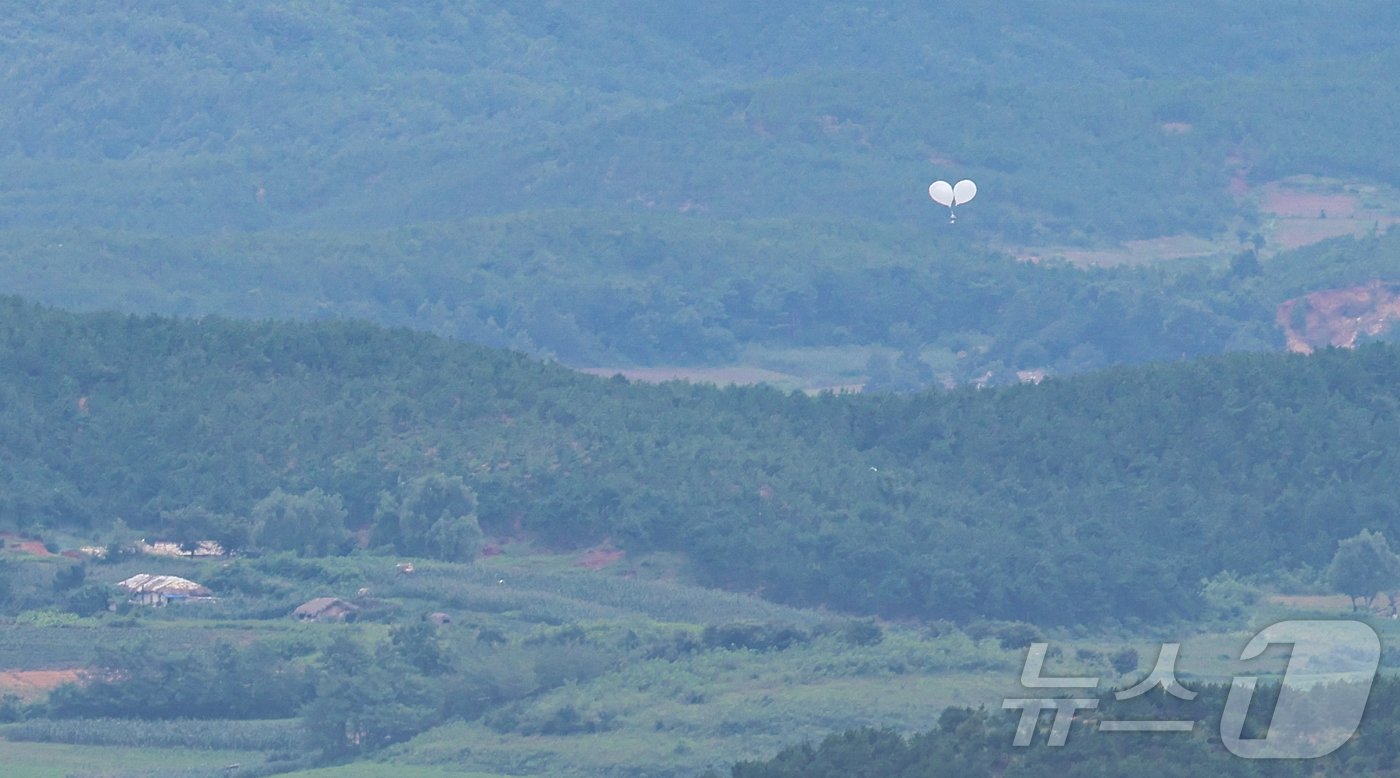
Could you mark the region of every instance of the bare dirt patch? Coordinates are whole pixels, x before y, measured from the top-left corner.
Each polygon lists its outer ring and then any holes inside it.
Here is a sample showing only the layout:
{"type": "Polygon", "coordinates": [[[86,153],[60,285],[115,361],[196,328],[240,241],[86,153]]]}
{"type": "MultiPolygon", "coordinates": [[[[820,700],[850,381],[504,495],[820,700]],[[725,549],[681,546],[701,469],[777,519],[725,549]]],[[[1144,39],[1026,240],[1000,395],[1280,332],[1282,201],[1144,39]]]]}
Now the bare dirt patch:
{"type": "Polygon", "coordinates": [[[734,366],[730,367],[701,368],[679,367],[614,368],[603,367],[579,368],[580,372],[606,377],[620,374],[629,380],[647,383],[660,383],[668,381],[682,381],[720,385],[789,384],[802,382],[799,377],[785,373],[755,367],[734,366]]]}
{"type": "Polygon", "coordinates": [[[1344,219],[1354,218],[1359,204],[1356,196],[1344,193],[1326,193],[1296,188],[1285,182],[1273,182],[1261,188],[1261,209],[1282,218],[1325,219],[1329,217],[1344,219]]]}
{"type": "Polygon", "coordinates": [[[17,695],[28,702],[43,696],[53,689],[65,683],[76,682],[79,678],[81,669],[64,669],[62,670],[0,670],[0,693],[17,695]]]}
{"type": "Polygon", "coordinates": [[[1288,350],[1295,353],[1309,354],[1318,348],[1330,346],[1352,349],[1363,335],[1374,337],[1390,329],[1400,318],[1400,287],[1376,280],[1365,285],[1341,289],[1323,290],[1285,301],[1276,309],[1276,322],[1284,331],[1288,350]]]}
{"type": "Polygon", "coordinates": [[[37,556],[54,556],[53,552],[49,551],[40,540],[22,537],[11,533],[0,533],[0,539],[3,539],[5,547],[19,550],[37,556]]]}
{"type": "Polygon", "coordinates": [[[585,551],[578,561],[578,566],[596,571],[620,561],[625,555],[624,551],[615,548],[608,544],[585,551]]]}
{"type": "Polygon", "coordinates": [[[1346,235],[1361,235],[1400,223],[1400,210],[1394,193],[1377,186],[1311,176],[1294,176],[1259,186],[1256,190],[1259,210],[1272,221],[1266,230],[1271,248],[1276,251],[1291,249],[1346,235]]]}
{"type": "Polygon", "coordinates": [[[1351,220],[1332,219],[1308,221],[1302,220],[1289,220],[1281,222],[1273,231],[1275,249],[1281,250],[1293,249],[1330,239],[1350,235],[1360,235],[1369,231],[1369,226],[1364,227],[1351,220]]]}

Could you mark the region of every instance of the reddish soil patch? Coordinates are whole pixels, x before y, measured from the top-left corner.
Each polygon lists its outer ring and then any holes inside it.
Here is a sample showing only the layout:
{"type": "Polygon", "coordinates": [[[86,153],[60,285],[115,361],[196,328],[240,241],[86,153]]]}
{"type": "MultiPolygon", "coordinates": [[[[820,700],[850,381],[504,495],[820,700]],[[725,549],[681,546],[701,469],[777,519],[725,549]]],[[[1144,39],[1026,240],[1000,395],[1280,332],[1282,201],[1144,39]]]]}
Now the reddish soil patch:
{"type": "Polygon", "coordinates": [[[1349,219],[1356,215],[1359,199],[1354,195],[1342,193],[1327,193],[1303,191],[1277,183],[1261,186],[1262,201],[1261,208],[1278,216],[1286,218],[1334,218],[1349,219]]]}
{"type": "Polygon", "coordinates": [[[1373,222],[1368,222],[1363,226],[1358,220],[1328,219],[1315,219],[1311,220],[1291,219],[1281,221],[1274,230],[1272,243],[1280,250],[1292,249],[1310,245],[1326,240],[1347,235],[1361,235],[1369,229],[1373,222]]]}
{"type": "Polygon", "coordinates": [[[607,545],[587,550],[578,561],[578,566],[593,570],[598,570],[615,563],[625,557],[625,552],[607,545]]]}
{"type": "Polygon", "coordinates": [[[1302,297],[1285,301],[1276,309],[1276,322],[1284,331],[1288,350],[1295,353],[1310,354],[1317,348],[1329,346],[1352,348],[1362,335],[1375,336],[1387,331],[1400,317],[1400,294],[1395,286],[1377,280],[1363,286],[1314,292],[1302,297]]]}
{"type": "Polygon", "coordinates": [[[1350,184],[1307,176],[1298,176],[1262,185],[1258,189],[1260,211],[1274,216],[1274,225],[1268,240],[1275,250],[1287,250],[1346,235],[1359,235],[1400,223],[1400,215],[1391,204],[1386,206],[1363,203],[1363,196],[1374,202],[1385,193],[1373,186],[1350,184]]]}
{"type": "Polygon", "coordinates": [[[0,671],[0,692],[4,693],[15,694],[27,701],[36,699],[43,696],[53,689],[65,683],[78,681],[81,671],[77,669],[68,669],[64,670],[8,670],[0,671]]]}
{"type": "Polygon", "coordinates": [[[20,550],[38,556],[55,556],[44,545],[42,541],[22,537],[11,533],[0,533],[0,539],[3,539],[6,547],[20,550]]]}

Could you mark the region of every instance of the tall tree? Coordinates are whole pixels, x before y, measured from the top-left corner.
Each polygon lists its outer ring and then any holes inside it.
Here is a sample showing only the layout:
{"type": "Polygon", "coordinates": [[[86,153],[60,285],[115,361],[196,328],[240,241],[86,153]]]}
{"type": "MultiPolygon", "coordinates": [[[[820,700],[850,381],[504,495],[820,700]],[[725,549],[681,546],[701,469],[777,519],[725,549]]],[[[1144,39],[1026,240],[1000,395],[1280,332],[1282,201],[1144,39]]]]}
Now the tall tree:
{"type": "Polygon", "coordinates": [[[256,543],[263,548],[291,551],[299,555],[326,555],[344,551],[351,538],[345,526],[346,512],[340,498],[316,488],[301,494],[291,494],[278,489],[253,506],[252,515],[256,543]]]}
{"type": "MultiPolygon", "coordinates": [[[[1381,533],[1362,530],[1359,534],[1339,542],[1337,551],[1326,571],[1328,585],[1350,597],[1355,611],[1359,599],[1369,608],[1377,594],[1383,591],[1390,593],[1400,586],[1400,557],[1391,551],[1387,540],[1381,533]]],[[[1395,599],[1392,593],[1390,597],[1393,605],[1395,599]]]]}
{"type": "Polygon", "coordinates": [[[478,521],[476,496],[460,476],[433,473],[410,480],[397,501],[387,496],[382,502],[376,524],[376,541],[393,545],[400,553],[450,560],[465,560],[473,558],[479,551],[484,537],[478,521]]]}

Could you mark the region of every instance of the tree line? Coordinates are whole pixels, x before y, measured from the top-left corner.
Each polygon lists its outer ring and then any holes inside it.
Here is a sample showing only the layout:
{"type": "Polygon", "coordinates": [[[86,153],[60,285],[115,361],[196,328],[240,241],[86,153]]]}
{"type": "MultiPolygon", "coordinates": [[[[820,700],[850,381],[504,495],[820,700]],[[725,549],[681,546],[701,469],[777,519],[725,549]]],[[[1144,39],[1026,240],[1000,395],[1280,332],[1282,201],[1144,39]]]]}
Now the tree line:
{"type": "Polygon", "coordinates": [[[678,384],[647,386],[586,376],[510,353],[356,323],[291,324],[67,314],[8,299],[0,308],[0,433],[8,478],[0,484],[0,526],[30,533],[52,528],[101,538],[116,525],[189,539],[217,533],[231,544],[311,555],[351,552],[350,533],[398,553],[470,559],[484,536],[523,536],[563,549],[610,539],[631,551],[680,550],[701,582],[801,604],[824,604],[855,612],[960,619],[982,616],[1041,623],[1168,618],[1198,609],[1202,580],[1227,570],[1246,575],[1329,564],[1340,541],[1368,528],[1395,537],[1400,504],[1391,439],[1400,420],[1400,351],[1383,344],[1301,356],[1248,354],[1113,370],[1030,386],[901,395],[837,396],[678,384]]]}

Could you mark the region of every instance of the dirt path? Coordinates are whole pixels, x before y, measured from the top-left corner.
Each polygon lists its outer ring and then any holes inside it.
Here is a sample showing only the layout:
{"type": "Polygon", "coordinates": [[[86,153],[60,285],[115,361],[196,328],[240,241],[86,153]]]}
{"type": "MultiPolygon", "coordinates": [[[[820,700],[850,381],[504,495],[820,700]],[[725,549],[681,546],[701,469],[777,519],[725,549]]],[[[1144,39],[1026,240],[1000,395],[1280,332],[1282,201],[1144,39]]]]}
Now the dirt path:
{"type": "Polygon", "coordinates": [[[12,533],[0,533],[0,540],[4,541],[5,547],[17,549],[38,556],[55,556],[44,545],[41,541],[22,537],[12,533]]]}
{"type": "Polygon", "coordinates": [[[55,688],[65,683],[77,681],[81,671],[77,669],[67,669],[63,670],[0,670],[0,694],[15,694],[25,701],[31,701],[42,697],[55,688]]]}

